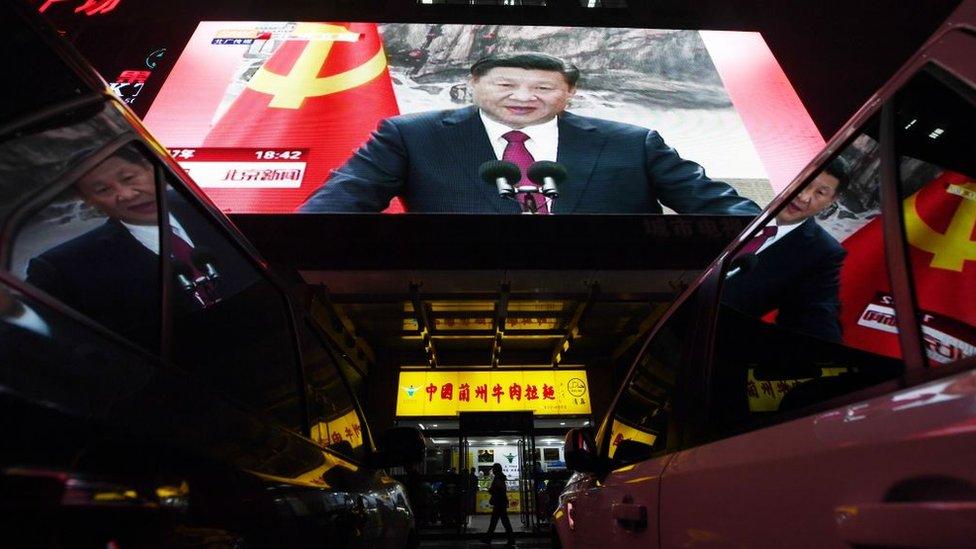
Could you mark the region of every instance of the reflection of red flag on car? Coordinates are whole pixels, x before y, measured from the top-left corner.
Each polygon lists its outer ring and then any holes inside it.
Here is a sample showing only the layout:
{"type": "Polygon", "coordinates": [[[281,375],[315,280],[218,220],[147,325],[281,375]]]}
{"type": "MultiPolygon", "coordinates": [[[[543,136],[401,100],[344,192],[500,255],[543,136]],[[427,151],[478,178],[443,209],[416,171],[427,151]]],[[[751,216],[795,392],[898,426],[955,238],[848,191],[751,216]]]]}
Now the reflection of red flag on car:
{"type": "MultiPolygon", "coordinates": [[[[904,200],[903,205],[910,260],[919,307],[923,312],[922,321],[928,355],[935,363],[952,361],[976,352],[976,290],[976,184],[963,175],[947,171],[904,200]]],[[[878,217],[843,242],[848,254],[841,276],[841,320],[846,343],[879,354],[894,356],[899,354],[890,286],[885,267],[882,234],[882,219],[878,217]]]]}
{"type": "Polygon", "coordinates": [[[342,165],[356,148],[365,142],[382,119],[399,113],[387,67],[385,54],[375,24],[359,23],[298,23],[290,36],[248,82],[245,89],[206,137],[204,147],[218,147],[308,149],[306,171],[300,189],[208,189],[207,193],[223,210],[257,212],[292,212],[329,177],[330,171],[342,165]]]}

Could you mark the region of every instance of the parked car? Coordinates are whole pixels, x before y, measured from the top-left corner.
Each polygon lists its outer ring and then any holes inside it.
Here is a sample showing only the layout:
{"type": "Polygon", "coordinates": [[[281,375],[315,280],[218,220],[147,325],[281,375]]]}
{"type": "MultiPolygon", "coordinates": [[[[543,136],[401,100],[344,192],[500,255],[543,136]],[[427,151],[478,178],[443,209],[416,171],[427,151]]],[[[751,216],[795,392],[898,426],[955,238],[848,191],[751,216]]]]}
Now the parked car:
{"type": "Polygon", "coordinates": [[[0,468],[0,531],[9,546],[253,546],[408,547],[416,544],[414,518],[403,488],[381,469],[423,459],[423,441],[415,430],[393,429],[374,441],[356,398],[364,378],[331,343],[307,306],[298,308],[288,290],[82,58],[17,1],[0,4],[0,24],[8,47],[2,63],[10,82],[0,109],[0,406],[4,424],[0,468]]]}
{"type": "Polygon", "coordinates": [[[554,515],[554,542],[562,547],[972,547],[976,536],[976,261],[976,152],[976,1],[965,1],[916,56],[867,102],[797,178],[669,309],[651,331],[596,435],[574,428],[565,439],[566,462],[575,472],[554,515]],[[767,226],[780,231],[767,246],[767,226]]]}

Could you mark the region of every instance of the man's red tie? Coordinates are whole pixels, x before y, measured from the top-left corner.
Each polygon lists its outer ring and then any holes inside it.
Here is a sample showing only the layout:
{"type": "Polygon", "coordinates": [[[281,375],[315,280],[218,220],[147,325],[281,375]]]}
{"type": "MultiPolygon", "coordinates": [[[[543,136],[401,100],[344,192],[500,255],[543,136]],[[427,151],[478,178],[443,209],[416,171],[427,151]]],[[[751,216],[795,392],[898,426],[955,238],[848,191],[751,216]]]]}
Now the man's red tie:
{"type": "MultiPolygon", "coordinates": [[[[501,135],[508,143],[503,153],[502,160],[512,162],[520,168],[522,176],[517,186],[524,186],[529,185],[538,188],[538,186],[530,180],[527,175],[528,170],[535,160],[526,147],[525,142],[530,136],[520,131],[514,130],[501,135]]],[[[529,196],[533,198],[537,207],[536,212],[540,214],[550,214],[544,195],[534,192],[530,194],[519,194],[519,200],[524,206],[529,196]]]]}
{"type": "Polygon", "coordinates": [[[761,248],[764,243],[777,234],[777,226],[773,225],[768,225],[735,254],[734,259],[750,254],[754,254],[761,248]]]}

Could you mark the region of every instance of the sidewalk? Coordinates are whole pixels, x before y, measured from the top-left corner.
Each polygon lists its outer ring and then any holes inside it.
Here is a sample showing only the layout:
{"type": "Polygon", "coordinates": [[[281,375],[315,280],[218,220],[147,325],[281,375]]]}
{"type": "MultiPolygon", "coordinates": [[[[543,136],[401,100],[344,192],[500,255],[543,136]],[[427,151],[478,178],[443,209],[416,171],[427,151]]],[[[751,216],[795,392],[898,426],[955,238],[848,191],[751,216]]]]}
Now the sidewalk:
{"type": "MultiPolygon", "coordinates": [[[[445,539],[441,540],[425,540],[420,542],[420,549],[488,549],[489,546],[480,541],[471,539],[458,539],[452,540],[445,539]]],[[[550,541],[548,537],[541,537],[521,538],[517,538],[517,547],[524,549],[542,549],[550,547],[550,541]]],[[[504,540],[499,539],[494,541],[491,546],[496,549],[500,549],[504,548],[504,540]]]]}
{"type": "MultiPolygon", "coordinates": [[[[462,544],[469,541],[477,542],[484,535],[488,528],[490,520],[490,514],[479,515],[468,516],[467,527],[460,530],[456,527],[444,527],[438,526],[426,527],[419,530],[420,539],[428,541],[445,541],[454,540],[462,544]]],[[[541,531],[532,531],[526,526],[522,524],[520,515],[516,514],[509,515],[515,537],[519,540],[533,538],[545,539],[548,544],[548,525],[541,531]]],[[[497,524],[493,538],[495,544],[500,546],[504,544],[505,536],[504,529],[501,524],[497,524]]],[[[486,547],[482,543],[480,547],[486,547]]]]}

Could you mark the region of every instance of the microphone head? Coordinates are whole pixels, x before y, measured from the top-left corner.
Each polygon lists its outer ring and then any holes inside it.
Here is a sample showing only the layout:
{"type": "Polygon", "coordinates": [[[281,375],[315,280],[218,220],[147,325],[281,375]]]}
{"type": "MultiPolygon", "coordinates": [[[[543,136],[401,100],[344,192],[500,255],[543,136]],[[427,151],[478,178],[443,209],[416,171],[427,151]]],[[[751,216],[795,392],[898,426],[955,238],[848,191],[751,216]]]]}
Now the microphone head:
{"type": "Polygon", "coordinates": [[[216,279],[219,275],[215,267],[216,261],[215,255],[207,249],[203,248],[196,248],[191,255],[191,260],[198,271],[204,273],[208,279],[212,280],[216,279]]]}
{"type": "Polygon", "coordinates": [[[567,176],[567,172],[564,166],[558,163],[549,161],[539,161],[532,164],[529,168],[527,174],[528,178],[539,186],[542,194],[549,198],[555,199],[559,197],[558,184],[565,180],[567,176]]]}
{"type": "Polygon", "coordinates": [[[497,179],[506,179],[512,185],[516,184],[521,178],[521,171],[518,166],[513,163],[502,160],[493,160],[483,163],[479,168],[479,175],[485,183],[496,184],[497,179]]]}
{"type": "Polygon", "coordinates": [[[557,162],[547,161],[537,161],[530,166],[527,172],[527,177],[534,183],[541,186],[545,184],[544,178],[548,177],[554,180],[557,184],[563,182],[567,177],[567,172],[565,167],[557,162]]]}
{"type": "Polygon", "coordinates": [[[173,260],[171,264],[173,274],[182,288],[187,291],[192,291],[195,286],[193,279],[193,274],[191,268],[186,264],[177,260],[173,260]]]}

